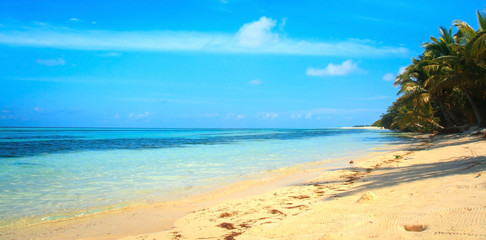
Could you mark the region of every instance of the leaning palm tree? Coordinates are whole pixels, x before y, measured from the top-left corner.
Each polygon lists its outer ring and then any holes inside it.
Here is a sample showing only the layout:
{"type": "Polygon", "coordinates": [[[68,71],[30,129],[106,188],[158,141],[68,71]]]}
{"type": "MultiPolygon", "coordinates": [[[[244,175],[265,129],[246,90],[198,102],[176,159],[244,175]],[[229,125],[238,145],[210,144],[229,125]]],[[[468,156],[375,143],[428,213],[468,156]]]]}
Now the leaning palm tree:
{"type": "MultiPolygon", "coordinates": [[[[425,83],[430,76],[430,72],[426,70],[430,65],[434,66],[435,64],[432,57],[432,53],[426,51],[423,55],[412,59],[412,64],[407,67],[404,72],[397,76],[394,86],[400,86],[400,89],[397,95],[405,94],[412,95],[423,98],[425,98],[424,93],[430,101],[430,103],[426,102],[422,102],[425,104],[431,104],[431,106],[438,107],[435,111],[438,115],[442,116],[446,123],[444,127],[453,127],[463,124],[460,119],[451,108],[454,104],[449,101],[454,98],[450,95],[454,94],[451,88],[444,88],[428,89],[425,83]]],[[[433,49],[433,44],[427,45],[433,49]]],[[[434,52],[435,56],[440,52],[434,52]]],[[[440,41],[439,44],[443,44],[440,41]]],[[[422,101],[418,101],[419,104],[422,101]]]]}
{"type": "Polygon", "coordinates": [[[456,20],[453,25],[459,29],[453,36],[451,28],[447,29],[443,27],[439,28],[439,38],[431,37],[431,41],[423,44],[424,52],[419,58],[413,60],[411,65],[406,68],[405,72],[396,77],[395,86],[400,86],[399,97],[382,117],[383,121],[393,128],[402,129],[425,130],[432,126],[439,129],[438,116],[446,120],[447,126],[461,125],[462,120],[457,117],[455,112],[464,117],[473,117],[477,124],[485,126],[486,122],[482,115],[486,101],[486,17],[477,11],[479,27],[476,31],[464,21],[456,20]],[[469,104],[472,114],[468,107],[469,104]]]}
{"type": "MultiPolygon", "coordinates": [[[[486,19],[478,11],[477,15],[480,28],[476,31],[469,25],[466,22],[458,20],[454,21],[454,26],[458,27],[458,32],[452,37],[450,29],[447,33],[441,26],[440,31],[441,36],[439,40],[432,38],[433,42],[426,45],[425,52],[434,57],[433,61],[435,64],[429,65],[427,68],[431,76],[425,81],[425,86],[432,91],[440,91],[444,89],[451,88],[457,89],[465,95],[473,111],[476,121],[478,125],[485,125],[486,123],[475,100],[477,89],[483,89],[486,85],[486,65],[484,60],[486,45],[486,37],[485,33],[486,25],[486,19]]],[[[480,94],[481,97],[485,94],[480,94]]]]}
{"type": "Polygon", "coordinates": [[[461,59],[448,59],[449,62],[456,65],[458,69],[456,74],[458,78],[462,78],[461,84],[461,88],[464,92],[470,103],[478,123],[480,125],[484,126],[486,123],[474,99],[474,92],[478,92],[479,97],[484,98],[486,91],[486,16],[477,11],[477,19],[479,28],[475,31],[472,27],[465,22],[457,19],[453,24],[459,29],[454,38],[461,44],[455,48],[458,56],[459,55],[461,59]]]}
{"type": "Polygon", "coordinates": [[[479,89],[484,89],[484,84],[486,73],[486,69],[482,69],[475,64],[472,64],[468,61],[469,57],[465,54],[464,47],[460,46],[455,46],[456,50],[454,55],[450,55],[437,58],[432,61],[436,63],[430,65],[425,68],[430,73],[430,77],[425,82],[425,87],[431,92],[439,92],[445,89],[455,89],[463,93],[466,97],[473,111],[478,125],[484,125],[485,123],[478,106],[474,98],[474,93],[479,89]]]}
{"type": "Polygon", "coordinates": [[[399,129],[405,129],[417,131],[429,131],[444,127],[439,125],[438,118],[435,117],[435,111],[431,100],[431,96],[428,91],[424,87],[424,82],[428,77],[427,73],[422,68],[428,64],[428,60],[421,57],[412,59],[412,64],[407,67],[404,72],[398,75],[395,82],[394,86],[400,86],[400,89],[397,95],[401,95],[395,103],[397,111],[392,123],[391,127],[399,129]]]}

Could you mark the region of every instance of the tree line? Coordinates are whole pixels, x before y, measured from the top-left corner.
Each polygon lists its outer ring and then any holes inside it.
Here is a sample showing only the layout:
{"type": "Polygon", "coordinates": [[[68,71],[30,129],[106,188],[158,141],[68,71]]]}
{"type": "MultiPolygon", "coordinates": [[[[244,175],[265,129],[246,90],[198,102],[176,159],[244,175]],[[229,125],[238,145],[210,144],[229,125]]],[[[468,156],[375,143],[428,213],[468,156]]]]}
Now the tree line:
{"type": "Polygon", "coordinates": [[[439,27],[440,37],[430,37],[430,41],[423,44],[423,53],[417,57],[412,59],[412,63],[401,73],[397,76],[394,85],[400,88],[397,95],[400,96],[373,125],[401,131],[424,132],[447,132],[460,131],[475,125],[482,127],[486,125],[485,119],[486,111],[486,16],[477,11],[478,30],[474,30],[468,23],[460,20],[455,20],[452,25],[458,30],[452,35],[452,28],[439,27]]]}

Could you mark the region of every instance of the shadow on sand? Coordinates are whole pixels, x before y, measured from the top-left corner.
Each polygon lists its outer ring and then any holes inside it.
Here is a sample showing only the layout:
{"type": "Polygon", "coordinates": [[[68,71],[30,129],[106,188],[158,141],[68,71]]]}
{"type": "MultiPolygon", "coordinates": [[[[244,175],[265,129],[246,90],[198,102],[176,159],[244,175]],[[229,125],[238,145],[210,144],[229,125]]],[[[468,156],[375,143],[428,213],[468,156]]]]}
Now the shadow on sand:
{"type": "MultiPolygon", "coordinates": [[[[336,197],[341,197],[385,187],[395,186],[403,183],[407,183],[430,178],[437,178],[454,175],[469,174],[480,172],[486,170],[486,156],[477,156],[472,152],[472,156],[469,157],[465,156],[452,159],[448,159],[444,162],[440,162],[423,164],[419,164],[403,167],[398,166],[394,167],[364,168],[349,168],[355,174],[344,175],[344,180],[336,181],[313,182],[300,185],[330,184],[348,182],[354,182],[367,175],[367,173],[373,172],[372,176],[366,178],[365,183],[354,187],[350,184],[350,189],[344,192],[334,195],[336,197]]],[[[469,142],[469,140],[451,144],[444,141],[444,143],[438,142],[434,142],[434,148],[463,144],[469,142]]],[[[395,164],[395,161],[388,160],[393,164],[395,164]]],[[[398,163],[402,161],[408,160],[399,160],[398,163]]],[[[426,149],[432,149],[430,147],[426,149]]]]}

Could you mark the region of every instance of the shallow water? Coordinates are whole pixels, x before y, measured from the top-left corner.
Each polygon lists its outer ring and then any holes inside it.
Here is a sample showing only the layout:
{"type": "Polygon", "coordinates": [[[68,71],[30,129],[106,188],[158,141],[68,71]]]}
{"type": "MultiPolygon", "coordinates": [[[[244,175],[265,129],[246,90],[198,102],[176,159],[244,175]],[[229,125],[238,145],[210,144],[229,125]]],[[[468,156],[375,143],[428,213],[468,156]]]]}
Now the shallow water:
{"type": "Polygon", "coordinates": [[[32,222],[71,217],[123,206],[135,202],[152,202],[172,200],[194,194],[208,186],[213,186],[245,179],[253,174],[300,164],[321,161],[365,153],[374,148],[389,144],[406,142],[407,138],[389,131],[372,129],[107,129],[85,128],[0,128],[0,226],[22,219],[27,219],[32,222]]]}

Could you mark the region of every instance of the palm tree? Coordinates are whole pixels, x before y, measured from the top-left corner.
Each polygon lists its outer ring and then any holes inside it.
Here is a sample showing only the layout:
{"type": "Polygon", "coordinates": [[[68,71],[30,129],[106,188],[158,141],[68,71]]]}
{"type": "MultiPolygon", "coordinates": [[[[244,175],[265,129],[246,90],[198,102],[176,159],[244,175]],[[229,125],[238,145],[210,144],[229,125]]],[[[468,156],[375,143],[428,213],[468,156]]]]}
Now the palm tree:
{"type": "MultiPolygon", "coordinates": [[[[428,77],[427,73],[423,68],[427,65],[429,61],[421,56],[418,59],[414,58],[411,65],[406,68],[404,72],[398,75],[395,82],[394,86],[400,86],[400,89],[397,95],[402,95],[396,102],[398,106],[398,112],[393,125],[397,125],[399,129],[409,128],[415,128],[421,131],[433,128],[443,128],[438,122],[437,118],[435,116],[435,111],[433,106],[431,94],[424,87],[424,82],[428,77]],[[434,127],[427,126],[431,124],[434,127]]],[[[446,114],[446,121],[450,121],[446,114]]]]}
{"type": "Polygon", "coordinates": [[[455,20],[454,25],[459,29],[453,36],[451,28],[447,29],[443,27],[439,28],[440,37],[431,37],[431,42],[423,43],[424,51],[422,55],[412,60],[412,64],[401,74],[396,77],[395,86],[401,86],[398,95],[402,95],[388,109],[387,113],[383,115],[381,123],[396,129],[418,131],[429,131],[433,129],[441,128],[438,116],[446,122],[446,127],[461,125],[462,121],[455,113],[459,113],[463,117],[471,116],[475,119],[477,124],[481,126],[486,126],[481,110],[486,104],[486,17],[477,11],[479,27],[476,31],[464,21],[455,20]],[[467,108],[468,102],[472,113],[467,108]]]}
{"type": "Polygon", "coordinates": [[[449,59],[449,62],[456,65],[458,78],[462,78],[460,86],[464,92],[472,108],[477,121],[478,125],[482,126],[486,125],[485,121],[474,98],[474,93],[478,89],[483,90],[479,92],[481,97],[485,97],[486,77],[486,17],[478,11],[476,11],[479,28],[476,32],[474,29],[464,21],[458,20],[454,21],[454,26],[458,27],[458,31],[455,36],[456,41],[462,44],[457,47],[457,52],[461,59],[449,59]]]}
{"type": "Polygon", "coordinates": [[[433,42],[425,44],[425,52],[434,57],[433,61],[436,64],[432,64],[427,67],[430,75],[424,85],[431,91],[441,91],[445,89],[459,89],[465,96],[473,111],[477,124],[481,126],[485,125],[485,121],[475,100],[475,93],[477,89],[484,89],[486,77],[486,70],[484,62],[484,56],[486,47],[486,37],[484,29],[486,29],[486,18],[477,12],[480,28],[477,32],[470,26],[466,22],[458,20],[454,21],[454,26],[458,27],[458,32],[452,37],[450,28],[447,33],[443,27],[439,28],[441,36],[438,40],[432,37],[433,42]]]}

